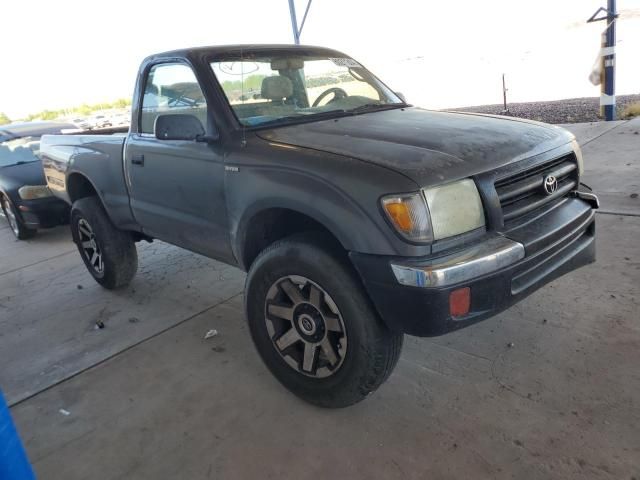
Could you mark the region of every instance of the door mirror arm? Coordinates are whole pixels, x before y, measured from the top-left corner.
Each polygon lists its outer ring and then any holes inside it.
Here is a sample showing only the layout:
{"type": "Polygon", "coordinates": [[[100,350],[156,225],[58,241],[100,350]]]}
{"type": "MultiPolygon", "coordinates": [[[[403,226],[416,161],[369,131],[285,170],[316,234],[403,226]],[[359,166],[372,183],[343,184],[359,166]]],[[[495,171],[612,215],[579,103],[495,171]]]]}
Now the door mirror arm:
{"type": "Polygon", "coordinates": [[[207,143],[209,144],[214,143],[218,140],[219,136],[217,135],[212,135],[200,134],[195,137],[195,141],[198,142],[203,143],[207,143]]]}

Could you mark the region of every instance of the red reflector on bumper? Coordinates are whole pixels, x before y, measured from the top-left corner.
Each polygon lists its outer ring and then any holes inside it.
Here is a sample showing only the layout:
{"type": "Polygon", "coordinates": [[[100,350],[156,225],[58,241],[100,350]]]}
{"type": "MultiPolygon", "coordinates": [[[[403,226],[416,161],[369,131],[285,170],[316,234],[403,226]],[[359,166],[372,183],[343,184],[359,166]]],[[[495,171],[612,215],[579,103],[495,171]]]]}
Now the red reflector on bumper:
{"type": "Polygon", "coordinates": [[[450,316],[456,317],[463,316],[469,313],[470,309],[470,287],[465,287],[463,288],[457,289],[451,292],[449,300],[450,312],[450,316]]]}

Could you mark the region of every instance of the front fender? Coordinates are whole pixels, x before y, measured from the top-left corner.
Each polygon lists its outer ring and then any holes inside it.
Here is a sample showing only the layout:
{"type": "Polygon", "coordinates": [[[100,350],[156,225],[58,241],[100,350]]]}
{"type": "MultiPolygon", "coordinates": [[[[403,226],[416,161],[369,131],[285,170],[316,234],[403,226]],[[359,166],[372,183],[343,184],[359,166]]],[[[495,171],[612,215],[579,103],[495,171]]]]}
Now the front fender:
{"type": "Polygon", "coordinates": [[[274,208],[287,209],[306,215],[324,226],[338,239],[346,250],[362,253],[385,255],[427,255],[430,251],[429,246],[411,245],[401,239],[389,226],[381,213],[379,202],[381,196],[390,193],[418,190],[418,186],[411,180],[396,172],[351,158],[310,149],[281,145],[255,138],[243,149],[232,151],[226,160],[225,177],[225,194],[227,202],[232,247],[237,258],[241,258],[245,234],[251,221],[259,212],[274,208]]]}

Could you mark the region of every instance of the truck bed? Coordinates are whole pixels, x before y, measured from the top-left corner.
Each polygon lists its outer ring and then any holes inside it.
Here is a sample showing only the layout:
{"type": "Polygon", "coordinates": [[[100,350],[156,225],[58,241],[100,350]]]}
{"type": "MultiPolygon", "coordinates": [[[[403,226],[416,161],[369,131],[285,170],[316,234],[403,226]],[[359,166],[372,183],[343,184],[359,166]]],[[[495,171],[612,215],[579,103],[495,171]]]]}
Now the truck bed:
{"type": "Polygon", "coordinates": [[[42,137],[40,145],[40,155],[47,183],[53,194],[70,204],[82,193],[83,189],[91,188],[99,195],[114,224],[122,228],[135,226],[129,205],[129,198],[124,175],[123,154],[127,128],[117,127],[102,130],[94,133],[76,132],[60,135],[46,135],[42,137]]]}

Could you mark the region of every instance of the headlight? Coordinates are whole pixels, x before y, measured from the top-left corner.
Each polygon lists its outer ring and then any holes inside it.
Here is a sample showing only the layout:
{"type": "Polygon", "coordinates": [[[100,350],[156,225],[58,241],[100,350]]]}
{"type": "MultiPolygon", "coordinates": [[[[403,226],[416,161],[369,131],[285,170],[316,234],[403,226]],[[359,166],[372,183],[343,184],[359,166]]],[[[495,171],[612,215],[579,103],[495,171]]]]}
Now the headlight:
{"type": "Polygon", "coordinates": [[[579,176],[581,177],[584,171],[584,167],[583,158],[582,154],[581,149],[576,139],[574,139],[571,143],[573,149],[577,160],[578,170],[579,176]]]}
{"type": "Polygon", "coordinates": [[[473,230],[485,226],[485,219],[482,204],[475,182],[469,178],[451,184],[425,189],[420,193],[387,196],[382,199],[382,206],[389,219],[399,233],[409,240],[419,242],[426,242],[443,239],[473,230]]]}
{"type": "Polygon", "coordinates": [[[22,186],[18,191],[20,198],[24,200],[30,200],[49,197],[53,195],[47,186],[22,186]]]}
{"type": "Polygon", "coordinates": [[[483,206],[475,182],[469,178],[451,184],[425,189],[424,193],[430,213],[434,239],[437,240],[461,234],[485,226],[485,220],[483,206]]]}

